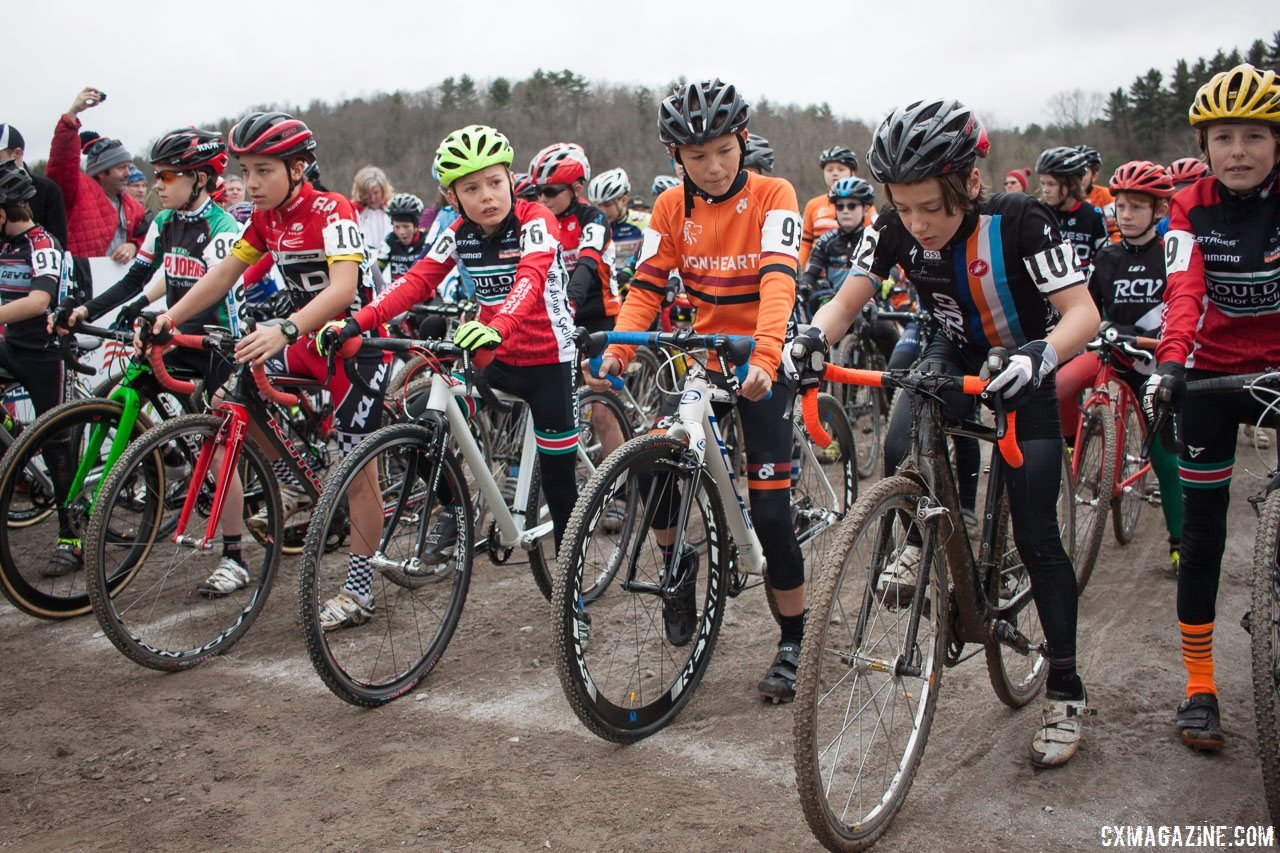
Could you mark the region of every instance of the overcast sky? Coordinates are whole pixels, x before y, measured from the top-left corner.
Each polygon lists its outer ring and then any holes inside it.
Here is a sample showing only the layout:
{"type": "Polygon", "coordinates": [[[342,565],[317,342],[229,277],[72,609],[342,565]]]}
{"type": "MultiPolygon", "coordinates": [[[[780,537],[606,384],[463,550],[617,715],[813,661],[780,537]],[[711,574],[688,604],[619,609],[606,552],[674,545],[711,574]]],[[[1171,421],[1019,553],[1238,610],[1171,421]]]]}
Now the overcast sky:
{"type": "Polygon", "coordinates": [[[1273,0],[1167,0],[1157,4],[1106,0],[1059,2],[936,0],[713,2],[690,0],[627,0],[516,2],[512,0],[403,0],[397,4],[354,0],[164,3],[5,0],[6,72],[0,86],[0,118],[25,134],[29,161],[46,158],[54,123],[83,85],[107,91],[107,102],[82,117],[86,126],[122,139],[134,153],[144,153],[153,139],[168,128],[241,114],[256,103],[336,100],[384,91],[424,89],[449,76],[526,78],[535,68],[570,68],[591,80],[659,86],[682,74],[692,78],[718,75],[738,85],[748,97],[802,104],[828,102],[836,114],[876,122],[893,106],[923,97],[950,94],[975,107],[990,125],[1006,126],[1048,121],[1046,102],[1054,92],[1077,88],[1110,92],[1154,65],[1167,75],[1174,61],[1247,45],[1280,29],[1280,4],[1273,0]]]}

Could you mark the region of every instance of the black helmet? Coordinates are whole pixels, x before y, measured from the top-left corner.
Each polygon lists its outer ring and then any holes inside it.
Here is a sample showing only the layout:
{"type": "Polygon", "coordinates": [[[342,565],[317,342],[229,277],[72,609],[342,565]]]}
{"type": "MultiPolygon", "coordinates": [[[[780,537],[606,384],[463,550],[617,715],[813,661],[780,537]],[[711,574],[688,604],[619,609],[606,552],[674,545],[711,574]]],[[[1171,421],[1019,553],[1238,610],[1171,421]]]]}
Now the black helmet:
{"type": "Polygon", "coordinates": [[[1090,146],[1084,144],[1076,146],[1076,150],[1080,152],[1085,158],[1087,165],[1094,169],[1100,169],[1102,164],[1102,158],[1100,152],[1096,149],[1090,146]]]}
{"type": "Polygon", "coordinates": [[[855,153],[850,149],[846,147],[837,145],[828,148],[821,152],[819,156],[819,166],[824,167],[829,163],[840,163],[846,165],[855,171],[858,169],[858,161],[855,153]]]}
{"type": "Polygon", "coordinates": [[[838,180],[829,190],[828,198],[833,201],[838,198],[851,199],[865,205],[874,201],[875,195],[875,189],[866,181],[855,176],[850,176],[838,180]]]}
{"type": "Polygon", "coordinates": [[[685,84],[660,104],[658,122],[660,140],[666,146],[680,146],[704,143],[723,136],[737,133],[746,128],[750,115],[750,107],[731,84],[727,84],[718,79],[685,84]]]}
{"type": "Polygon", "coordinates": [[[386,206],[386,212],[393,221],[398,219],[408,221],[418,222],[425,208],[424,202],[417,196],[409,193],[397,193],[391,197],[386,206]]]}
{"type": "Polygon", "coordinates": [[[255,112],[247,115],[231,129],[229,139],[230,151],[236,155],[265,155],[287,160],[302,156],[310,156],[316,147],[316,142],[312,133],[305,123],[283,112],[255,112]]]}
{"type": "Polygon", "coordinates": [[[775,163],[775,154],[767,139],[757,134],[749,133],[747,138],[743,164],[743,168],[756,168],[767,174],[772,171],[775,163]]]}
{"type": "Polygon", "coordinates": [[[0,164],[0,204],[11,205],[27,201],[36,195],[36,189],[32,180],[28,174],[18,166],[16,161],[12,160],[0,164]]]}
{"type": "Polygon", "coordinates": [[[1034,168],[1036,173],[1060,176],[1082,175],[1087,171],[1088,165],[1086,155],[1076,148],[1064,146],[1059,146],[1042,151],[1038,158],[1034,168]]]}
{"type": "Polygon", "coordinates": [[[990,147],[986,131],[974,113],[955,99],[935,99],[927,101],[919,101],[897,109],[883,120],[875,131],[867,160],[872,176],[881,184],[900,184],[916,182],[970,168],[977,157],[985,157],[990,147]]]}
{"type": "Polygon", "coordinates": [[[150,164],[188,170],[206,168],[216,174],[222,174],[228,162],[226,147],[219,133],[192,128],[181,128],[164,134],[153,145],[149,159],[150,164]]]}

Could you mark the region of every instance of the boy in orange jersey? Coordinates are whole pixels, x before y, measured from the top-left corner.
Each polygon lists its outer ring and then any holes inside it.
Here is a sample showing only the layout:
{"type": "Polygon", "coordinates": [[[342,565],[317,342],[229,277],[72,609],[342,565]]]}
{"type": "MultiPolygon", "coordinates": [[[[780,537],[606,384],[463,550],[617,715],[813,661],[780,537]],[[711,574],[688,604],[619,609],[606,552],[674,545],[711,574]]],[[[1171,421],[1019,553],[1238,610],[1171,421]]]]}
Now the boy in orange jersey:
{"type": "MultiPolygon", "coordinates": [[[[804,626],[804,564],[790,515],[792,383],[778,371],[785,332],[794,303],[801,225],[794,188],[785,180],[753,174],[743,168],[750,108],[734,87],[717,80],[686,84],[663,102],[659,110],[659,136],[685,171],[682,185],[665,190],[657,200],[641,247],[635,279],[614,327],[620,331],[648,330],[660,311],[669,271],[678,270],[696,314],[695,332],[751,335],[757,343],[736,403],[743,423],[752,519],[761,540],[780,615],[781,638],[775,658],[758,686],[765,699],[780,702],[792,700],[804,626]]],[[[696,553],[681,566],[680,594],[663,606],[667,640],[676,646],[689,642],[696,622],[696,553]]],[[[620,374],[634,352],[630,347],[611,346],[605,353],[600,373],[620,374]]],[[[587,375],[587,382],[594,388],[608,387],[603,380],[587,375]]],[[[660,547],[674,547],[664,543],[663,531],[656,532],[660,547]]]]}

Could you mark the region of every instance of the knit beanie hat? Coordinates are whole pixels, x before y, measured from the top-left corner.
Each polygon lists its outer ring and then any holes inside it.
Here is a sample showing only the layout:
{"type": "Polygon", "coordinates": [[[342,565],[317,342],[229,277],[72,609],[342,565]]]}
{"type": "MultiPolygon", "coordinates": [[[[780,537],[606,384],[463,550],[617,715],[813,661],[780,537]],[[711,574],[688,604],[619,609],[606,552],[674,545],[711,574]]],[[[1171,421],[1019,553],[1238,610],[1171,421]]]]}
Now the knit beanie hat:
{"type": "Polygon", "coordinates": [[[103,137],[90,144],[86,152],[87,156],[85,170],[90,177],[95,176],[115,166],[132,161],[132,156],[123,146],[120,140],[103,137]]]}
{"type": "Polygon", "coordinates": [[[1019,169],[1010,170],[1005,177],[1012,177],[1019,181],[1023,191],[1026,191],[1029,185],[1031,171],[1028,167],[1019,169]]]}
{"type": "Polygon", "coordinates": [[[146,179],[144,174],[135,166],[131,165],[127,181],[127,184],[145,183],[146,179]]]}
{"type": "Polygon", "coordinates": [[[5,150],[15,148],[25,148],[24,138],[18,130],[11,125],[0,123],[0,150],[5,150]]]}

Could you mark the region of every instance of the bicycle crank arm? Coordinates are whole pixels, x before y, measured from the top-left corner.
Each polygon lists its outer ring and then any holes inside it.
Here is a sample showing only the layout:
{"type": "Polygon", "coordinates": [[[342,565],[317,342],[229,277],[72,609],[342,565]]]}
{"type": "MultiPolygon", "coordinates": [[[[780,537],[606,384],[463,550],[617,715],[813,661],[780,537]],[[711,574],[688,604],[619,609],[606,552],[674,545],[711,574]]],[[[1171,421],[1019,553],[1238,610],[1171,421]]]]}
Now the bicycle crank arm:
{"type": "Polygon", "coordinates": [[[997,619],[992,624],[991,630],[994,639],[1008,646],[1022,656],[1029,656],[1034,650],[1030,641],[1018,628],[1007,621],[1002,619],[997,619]]]}
{"type": "Polygon", "coordinates": [[[553,531],[554,525],[552,521],[547,521],[525,531],[521,536],[519,542],[520,546],[525,550],[531,550],[537,545],[540,540],[544,538],[553,531]]]}

